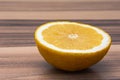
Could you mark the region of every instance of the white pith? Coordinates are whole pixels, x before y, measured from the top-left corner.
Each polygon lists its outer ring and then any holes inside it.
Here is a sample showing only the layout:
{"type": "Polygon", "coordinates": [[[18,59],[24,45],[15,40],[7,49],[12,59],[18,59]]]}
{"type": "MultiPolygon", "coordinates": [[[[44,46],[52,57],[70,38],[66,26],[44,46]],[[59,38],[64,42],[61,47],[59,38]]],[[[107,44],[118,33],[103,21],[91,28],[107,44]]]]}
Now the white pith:
{"type": "MultiPolygon", "coordinates": [[[[97,28],[93,27],[89,25],[84,24],[80,24],[73,22],[51,22],[50,24],[46,24],[38,28],[35,35],[36,35],[36,39],[42,44],[54,50],[56,50],[62,52],[66,52],[81,53],[87,53],[99,51],[107,47],[110,43],[110,36],[105,32],[97,28]],[[56,25],[54,24],[72,24],[79,25],[83,27],[86,27],[91,28],[95,30],[104,37],[103,38],[101,45],[100,43],[100,45],[90,49],[84,50],[77,50],[73,49],[75,50],[67,49],[63,49],[55,46],[47,42],[43,39],[42,32],[46,29],[52,26],[52,25],[56,25]]],[[[75,34],[73,34],[67,37],[74,38],[72,39],[79,37],[75,34]]]]}
{"type": "Polygon", "coordinates": [[[78,35],[76,34],[70,34],[69,33],[68,38],[73,39],[79,38],[78,37],[78,35]]]}

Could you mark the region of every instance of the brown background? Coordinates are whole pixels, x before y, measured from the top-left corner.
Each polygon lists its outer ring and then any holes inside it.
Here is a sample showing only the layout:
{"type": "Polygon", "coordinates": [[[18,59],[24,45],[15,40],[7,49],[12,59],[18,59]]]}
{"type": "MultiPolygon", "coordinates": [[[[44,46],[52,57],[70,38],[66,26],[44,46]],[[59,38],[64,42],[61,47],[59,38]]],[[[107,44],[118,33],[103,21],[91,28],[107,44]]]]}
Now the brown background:
{"type": "Polygon", "coordinates": [[[74,80],[86,79],[91,80],[107,80],[105,79],[119,80],[120,78],[120,64],[119,66],[120,58],[120,27],[120,1],[118,0],[59,0],[61,1],[53,0],[0,0],[0,80],[74,80]],[[36,28],[38,26],[44,23],[52,21],[59,21],[61,20],[74,21],[79,22],[86,23],[97,26],[103,29],[109,33],[111,35],[112,39],[112,46],[108,54],[102,61],[88,69],[82,71],[76,72],[71,72],[73,73],[61,71],[54,68],[45,62],[41,56],[40,56],[38,51],[35,46],[34,37],[33,35],[36,28]]]}

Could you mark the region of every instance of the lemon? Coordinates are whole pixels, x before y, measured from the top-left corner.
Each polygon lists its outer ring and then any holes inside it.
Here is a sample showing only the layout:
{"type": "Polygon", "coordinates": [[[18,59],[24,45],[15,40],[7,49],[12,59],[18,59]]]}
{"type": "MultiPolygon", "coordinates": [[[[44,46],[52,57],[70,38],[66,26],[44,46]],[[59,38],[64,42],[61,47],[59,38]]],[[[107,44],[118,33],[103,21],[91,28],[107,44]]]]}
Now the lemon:
{"type": "Polygon", "coordinates": [[[82,70],[89,67],[98,62],[105,56],[110,47],[111,43],[111,39],[110,35],[101,29],[98,28],[93,26],[81,23],[66,21],[57,21],[55,22],[49,22],[43,25],[42,25],[36,29],[35,34],[35,41],[38,48],[40,52],[40,53],[48,63],[59,69],[69,71],[75,71],[82,70]]]}

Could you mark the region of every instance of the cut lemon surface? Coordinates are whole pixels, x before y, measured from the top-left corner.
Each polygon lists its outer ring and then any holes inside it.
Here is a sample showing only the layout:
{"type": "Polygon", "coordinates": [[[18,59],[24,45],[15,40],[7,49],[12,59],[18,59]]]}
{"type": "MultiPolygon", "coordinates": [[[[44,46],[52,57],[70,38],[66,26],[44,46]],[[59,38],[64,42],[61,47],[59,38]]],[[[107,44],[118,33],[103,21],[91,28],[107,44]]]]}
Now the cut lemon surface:
{"type": "Polygon", "coordinates": [[[108,50],[111,44],[111,38],[108,33],[96,27],[90,25],[74,22],[61,21],[57,22],[50,22],[43,25],[42,25],[36,29],[35,34],[35,39],[36,43],[41,55],[43,56],[46,61],[57,68],[64,70],[71,71],[75,71],[84,69],[89,67],[101,60],[104,57],[108,50]]]}

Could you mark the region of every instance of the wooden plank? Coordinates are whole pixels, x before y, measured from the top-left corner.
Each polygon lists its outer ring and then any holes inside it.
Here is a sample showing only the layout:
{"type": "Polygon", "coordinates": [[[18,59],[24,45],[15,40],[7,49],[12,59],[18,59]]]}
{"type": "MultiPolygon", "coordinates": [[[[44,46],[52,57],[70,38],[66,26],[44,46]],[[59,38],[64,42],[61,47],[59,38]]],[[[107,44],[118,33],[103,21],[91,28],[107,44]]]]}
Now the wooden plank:
{"type": "Polygon", "coordinates": [[[118,0],[86,0],[74,0],[76,1],[70,0],[38,0],[20,0],[22,1],[14,0],[0,0],[0,19],[120,19],[120,4],[119,6],[120,1],[118,0]]]}
{"type": "Polygon", "coordinates": [[[8,19],[20,19],[18,20],[23,19],[37,19],[48,20],[55,19],[55,20],[59,19],[63,20],[68,19],[81,19],[85,20],[83,19],[96,20],[101,20],[105,19],[103,20],[114,19],[120,19],[120,11],[45,11],[39,12],[33,11],[35,12],[31,12],[21,11],[23,12],[19,11],[21,12],[17,11],[19,12],[6,11],[2,11],[1,13],[0,11],[0,19],[5,19],[3,20],[8,19]]]}
{"type": "Polygon", "coordinates": [[[120,78],[120,70],[119,66],[120,58],[120,45],[112,45],[108,53],[104,58],[104,59],[95,65],[85,70],[76,72],[67,72],[56,69],[47,63],[46,62],[39,54],[39,53],[36,47],[35,46],[27,47],[8,47],[0,48],[0,80],[39,80],[68,80],[66,79],[72,80],[74,78],[76,80],[82,79],[99,80],[119,80],[120,78]]]}
{"type": "Polygon", "coordinates": [[[114,1],[110,2],[111,1],[107,2],[103,1],[104,2],[90,2],[92,1],[84,2],[74,2],[76,1],[72,2],[49,2],[51,1],[45,2],[30,2],[26,1],[28,2],[24,1],[25,2],[18,1],[20,2],[16,1],[8,1],[6,2],[2,1],[0,2],[1,8],[0,6],[0,11],[79,11],[83,10],[81,11],[96,10],[120,10],[120,1],[118,2],[115,1],[113,2],[114,1]],[[21,7],[18,7],[19,6],[21,7]]]}
{"type": "Polygon", "coordinates": [[[21,2],[19,1],[27,2],[25,1],[32,2],[52,2],[50,1],[55,2],[111,2],[111,1],[115,2],[119,2],[119,0],[113,0],[115,1],[111,0],[73,0],[75,1],[71,0],[19,0],[21,1],[17,0],[0,0],[0,1],[4,1],[9,2],[7,1],[12,1],[21,2]]]}
{"type": "MultiPolygon", "coordinates": [[[[55,21],[57,20],[18,20],[14,19],[16,20],[0,20],[0,47],[16,46],[31,46],[35,45],[34,36],[34,32],[37,27],[42,24],[48,22],[55,21]]],[[[93,25],[103,29],[111,35],[113,44],[120,44],[120,36],[119,38],[120,33],[120,29],[119,24],[120,26],[120,20],[67,20],[70,21],[80,22],[93,25]]]]}

